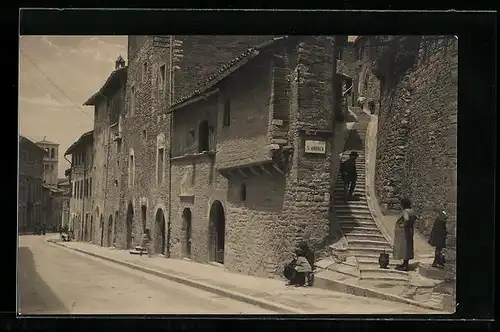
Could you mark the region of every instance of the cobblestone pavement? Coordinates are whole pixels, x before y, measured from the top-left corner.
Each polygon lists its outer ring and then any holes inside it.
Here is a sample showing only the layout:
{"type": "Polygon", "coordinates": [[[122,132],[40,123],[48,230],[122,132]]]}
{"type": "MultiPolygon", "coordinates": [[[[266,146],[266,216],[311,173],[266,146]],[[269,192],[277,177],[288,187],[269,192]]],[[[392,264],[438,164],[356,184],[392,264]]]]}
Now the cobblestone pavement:
{"type": "Polygon", "coordinates": [[[21,236],[19,246],[18,294],[20,314],[267,314],[274,313],[264,309],[170,281],[95,258],[65,250],[46,243],[43,236],[21,236]]]}
{"type": "Polygon", "coordinates": [[[93,253],[99,255],[139,265],[208,284],[228,290],[255,297],[290,307],[300,309],[306,313],[317,314],[427,314],[438,313],[430,310],[417,307],[407,304],[356,296],[344,293],[315,288],[305,288],[286,287],[283,281],[272,279],[255,277],[226,271],[221,267],[181,260],[163,258],[131,255],[127,251],[104,248],[86,243],[70,242],[64,244],[65,246],[93,253]]]}

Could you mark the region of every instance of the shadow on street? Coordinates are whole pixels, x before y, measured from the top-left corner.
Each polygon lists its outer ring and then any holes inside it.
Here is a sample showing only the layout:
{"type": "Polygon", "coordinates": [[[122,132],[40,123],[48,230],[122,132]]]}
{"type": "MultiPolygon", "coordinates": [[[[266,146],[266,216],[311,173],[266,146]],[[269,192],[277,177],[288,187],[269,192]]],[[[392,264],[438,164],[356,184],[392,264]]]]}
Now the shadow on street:
{"type": "Polygon", "coordinates": [[[18,315],[25,315],[48,314],[56,314],[68,313],[69,311],[62,302],[53,292],[51,288],[41,279],[36,270],[33,254],[29,247],[24,246],[19,248],[19,255],[18,284],[18,315]]]}

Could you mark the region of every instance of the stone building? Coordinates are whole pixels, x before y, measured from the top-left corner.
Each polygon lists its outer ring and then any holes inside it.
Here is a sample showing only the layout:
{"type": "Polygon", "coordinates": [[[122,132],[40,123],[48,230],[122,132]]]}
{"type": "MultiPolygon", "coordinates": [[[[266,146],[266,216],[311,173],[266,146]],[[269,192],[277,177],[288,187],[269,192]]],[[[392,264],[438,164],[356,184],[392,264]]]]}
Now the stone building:
{"type": "Polygon", "coordinates": [[[399,198],[404,195],[410,197],[419,216],[417,227],[424,235],[428,236],[438,210],[444,210],[449,214],[448,261],[454,263],[456,234],[457,144],[457,73],[458,67],[457,40],[451,36],[414,36],[386,38],[384,45],[373,68],[373,74],[377,76],[380,82],[381,107],[379,111],[375,183],[378,200],[389,209],[397,208],[399,198]]]}
{"type": "Polygon", "coordinates": [[[123,150],[123,170],[122,195],[126,207],[120,210],[118,218],[120,222],[116,225],[117,247],[130,248],[138,244],[145,228],[150,228],[156,240],[156,252],[168,256],[170,246],[167,242],[169,238],[169,180],[170,158],[168,154],[170,143],[169,129],[170,123],[169,117],[163,112],[171,101],[187,94],[196,89],[197,84],[207,78],[212,71],[244,52],[248,48],[273,37],[265,36],[172,36],[173,42],[172,53],[168,47],[170,36],[129,36],[126,99],[126,113],[122,122],[123,150]],[[162,161],[165,170],[163,174],[165,181],[157,182],[157,163],[162,161]],[[165,146],[159,155],[158,146],[165,146]]]}
{"type": "Polygon", "coordinates": [[[57,186],[58,182],[58,152],[59,144],[44,139],[44,140],[35,143],[46,151],[43,161],[43,171],[44,169],[43,177],[43,181],[47,184],[53,186],[57,186]]]}
{"type": "Polygon", "coordinates": [[[124,101],[127,73],[124,59],[120,55],[115,63],[115,69],[110,75],[102,87],[84,103],[84,106],[94,106],[93,155],[92,179],[94,180],[91,193],[92,201],[92,217],[97,223],[92,238],[94,243],[104,246],[112,246],[115,241],[115,231],[120,212],[123,207],[121,198],[123,182],[125,178],[122,168],[125,161],[122,154],[122,118],[124,111],[124,101]]]}
{"type": "Polygon", "coordinates": [[[43,163],[43,159],[45,155],[45,150],[30,140],[23,136],[19,136],[19,176],[18,209],[18,229],[19,233],[33,232],[37,226],[42,225],[42,201],[43,163]]]}
{"type": "Polygon", "coordinates": [[[92,188],[93,144],[93,131],[89,131],[81,136],[78,140],[71,145],[65,153],[65,156],[71,155],[71,171],[70,180],[72,188],[72,193],[70,201],[70,218],[69,229],[73,232],[73,236],[77,239],[83,241],[92,241],[95,227],[92,211],[92,188]]]}
{"type": "Polygon", "coordinates": [[[330,146],[332,131],[332,57],[329,37],[279,37],[257,46],[240,55],[214,73],[193,92],[175,102],[168,112],[173,114],[173,130],[172,134],[170,235],[172,256],[187,257],[203,262],[216,261],[229,269],[255,275],[274,276],[281,273],[282,266],[289,259],[297,240],[305,239],[315,248],[323,248],[329,236],[330,186],[330,146]]]}

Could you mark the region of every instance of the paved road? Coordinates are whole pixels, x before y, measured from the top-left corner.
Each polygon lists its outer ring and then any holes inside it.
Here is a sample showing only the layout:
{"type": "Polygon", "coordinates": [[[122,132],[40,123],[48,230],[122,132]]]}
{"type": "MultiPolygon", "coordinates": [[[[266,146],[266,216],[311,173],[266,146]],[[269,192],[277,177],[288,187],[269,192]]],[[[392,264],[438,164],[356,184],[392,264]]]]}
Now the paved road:
{"type": "Polygon", "coordinates": [[[264,309],[160,278],[109,262],[104,261],[48,244],[43,236],[26,235],[19,238],[19,251],[18,290],[20,313],[25,314],[218,314],[270,314],[274,313],[264,309]]]}

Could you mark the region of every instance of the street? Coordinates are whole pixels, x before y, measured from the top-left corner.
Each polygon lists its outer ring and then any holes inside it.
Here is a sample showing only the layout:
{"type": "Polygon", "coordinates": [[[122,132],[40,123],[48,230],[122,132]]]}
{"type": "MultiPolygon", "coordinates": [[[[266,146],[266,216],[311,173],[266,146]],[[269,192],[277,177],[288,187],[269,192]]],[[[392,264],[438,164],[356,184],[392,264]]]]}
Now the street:
{"type": "Polygon", "coordinates": [[[20,314],[189,314],[270,314],[274,313],[264,309],[170,281],[109,262],[53,246],[45,242],[45,236],[26,235],[19,237],[18,297],[20,314]]]}

